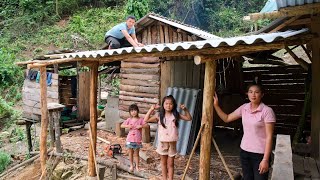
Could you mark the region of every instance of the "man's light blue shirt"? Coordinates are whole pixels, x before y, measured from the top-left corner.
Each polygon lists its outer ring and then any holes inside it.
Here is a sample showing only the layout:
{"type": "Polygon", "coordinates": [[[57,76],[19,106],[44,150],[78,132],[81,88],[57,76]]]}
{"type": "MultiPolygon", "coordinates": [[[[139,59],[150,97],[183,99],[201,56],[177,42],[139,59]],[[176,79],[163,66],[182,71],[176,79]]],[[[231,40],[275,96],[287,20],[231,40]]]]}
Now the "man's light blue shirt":
{"type": "Polygon", "coordinates": [[[124,38],[124,34],[120,31],[124,30],[128,30],[127,31],[129,35],[134,34],[135,34],[135,27],[133,27],[130,29],[129,30],[126,24],[126,22],[122,22],[124,23],[121,23],[115,26],[107,32],[106,31],[105,37],[110,36],[114,37],[118,39],[120,39],[124,38]]]}

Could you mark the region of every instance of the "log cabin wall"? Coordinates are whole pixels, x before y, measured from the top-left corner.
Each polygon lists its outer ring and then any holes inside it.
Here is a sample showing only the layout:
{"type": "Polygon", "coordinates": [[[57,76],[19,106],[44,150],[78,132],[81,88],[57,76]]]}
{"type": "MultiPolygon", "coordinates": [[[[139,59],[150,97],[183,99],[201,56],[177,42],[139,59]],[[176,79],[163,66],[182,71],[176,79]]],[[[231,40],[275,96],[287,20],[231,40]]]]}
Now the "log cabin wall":
{"type": "MultiPolygon", "coordinates": [[[[34,120],[39,121],[40,119],[41,112],[40,105],[41,107],[40,100],[40,84],[35,81],[37,80],[33,80],[25,79],[24,82],[22,91],[23,107],[23,112],[22,116],[25,118],[34,120]]],[[[47,87],[47,102],[50,103],[59,103],[59,87],[58,74],[56,74],[52,73],[51,85],[47,87]]]]}
{"type": "Polygon", "coordinates": [[[77,76],[59,76],[59,87],[60,103],[64,105],[69,108],[71,108],[75,105],[77,105],[77,79],[76,81],[77,76]]]}
{"type": "MultiPolygon", "coordinates": [[[[138,106],[142,117],[148,110],[152,104],[159,103],[161,99],[165,94],[167,88],[171,86],[180,87],[202,89],[203,87],[204,69],[204,65],[195,65],[193,61],[193,57],[189,57],[171,57],[166,59],[156,57],[146,57],[132,60],[128,62],[125,60],[121,62],[121,75],[119,103],[120,119],[126,119],[129,117],[128,108],[131,103],[136,103],[138,106]]],[[[149,25],[139,32],[137,32],[137,37],[138,41],[146,45],[164,43],[171,43],[185,41],[192,41],[201,40],[201,39],[182,30],[160,22],[155,22],[149,25]]]]}

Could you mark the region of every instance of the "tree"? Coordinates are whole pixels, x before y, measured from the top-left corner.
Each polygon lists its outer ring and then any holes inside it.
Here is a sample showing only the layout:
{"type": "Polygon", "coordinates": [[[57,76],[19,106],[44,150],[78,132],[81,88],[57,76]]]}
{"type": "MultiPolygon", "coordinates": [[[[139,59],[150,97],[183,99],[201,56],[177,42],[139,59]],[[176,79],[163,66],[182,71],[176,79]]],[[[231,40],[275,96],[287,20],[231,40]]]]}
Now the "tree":
{"type": "Polygon", "coordinates": [[[128,0],[128,1],[126,5],[125,12],[126,10],[126,15],[133,15],[138,19],[139,19],[146,15],[149,11],[149,4],[148,0],[128,0]]]}

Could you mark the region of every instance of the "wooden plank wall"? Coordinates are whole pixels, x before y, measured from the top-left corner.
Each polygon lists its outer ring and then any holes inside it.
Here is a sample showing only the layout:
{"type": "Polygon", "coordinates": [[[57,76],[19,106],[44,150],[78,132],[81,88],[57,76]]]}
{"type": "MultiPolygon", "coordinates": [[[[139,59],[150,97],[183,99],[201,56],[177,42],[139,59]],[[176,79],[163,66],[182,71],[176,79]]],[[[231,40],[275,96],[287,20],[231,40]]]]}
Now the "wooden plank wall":
{"type": "MultiPolygon", "coordinates": [[[[23,117],[30,119],[36,120],[40,120],[41,111],[40,106],[40,84],[35,81],[31,81],[25,78],[22,90],[23,108],[23,117]]],[[[50,103],[59,103],[59,87],[58,74],[53,73],[52,76],[52,85],[47,87],[47,102],[50,103]]]]}
{"type": "Polygon", "coordinates": [[[59,89],[60,99],[60,103],[65,105],[66,107],[71,108],[73,107],[71,106],[77,105],[77,99],[76,97],[72,97],[71,82],[71,78],[74,77],[76,78],[76,76],[59,76],[59,89]]]}
{"type": "Polygon", "coordinates": [[[90,102],[89,95],[90,97],[90,92],[88,86],[90,83],[90,72],[79,72],[79,78],[78,93],[79,97],[78,102],[78,119],[81,120],[86,121],[90,120],[90,110],[89,106],[90,102]]]}
{"type": "MultiPolygon", "coordinates": [[[[253,78],[257,75],[261,77],[262,83],[266,91],[263,101],[268,106],[272,107],[276,114],[277,120],[276,124],[275,133],[287,134],[294,135],[303,109],[304,99],[305,94],[304,90],[305,86],[305,78],[307,77],[307,73],[301,67],[297,65],[291,65],[293,66],[279,67],[264,67],[244,68],[243,70],[244,80],[245,86],[252,82],[253,78]]],[[[310,122],[310,116],[306,119],[310,122]]]]}

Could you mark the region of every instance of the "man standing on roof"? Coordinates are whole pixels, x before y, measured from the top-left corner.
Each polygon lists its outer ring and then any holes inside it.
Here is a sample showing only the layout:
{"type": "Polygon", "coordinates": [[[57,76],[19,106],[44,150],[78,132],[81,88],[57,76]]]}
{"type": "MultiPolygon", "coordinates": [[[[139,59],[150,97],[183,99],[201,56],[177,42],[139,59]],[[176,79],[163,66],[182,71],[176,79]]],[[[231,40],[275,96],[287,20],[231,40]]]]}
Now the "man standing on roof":
{"type": "Polygon", "coordinates": [[[131,16],[131,15],[126,18],[126,22],[121,23],[115,26],[107,32],[106,31],[105,37],[105,41],[108,45],[108,49],[115,49],[125,47],[131,47],[131,46],[135,47],[139,47],[144,46],[143,44],[139,43],[136,37],[134,24],[135,24],[136,19],[135,16],[131,16]]]}

